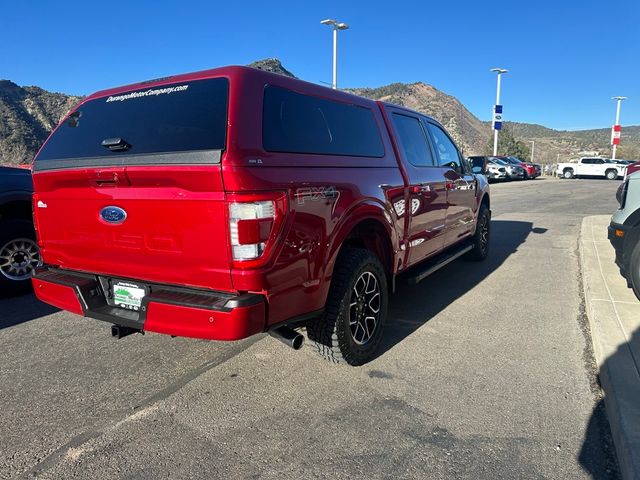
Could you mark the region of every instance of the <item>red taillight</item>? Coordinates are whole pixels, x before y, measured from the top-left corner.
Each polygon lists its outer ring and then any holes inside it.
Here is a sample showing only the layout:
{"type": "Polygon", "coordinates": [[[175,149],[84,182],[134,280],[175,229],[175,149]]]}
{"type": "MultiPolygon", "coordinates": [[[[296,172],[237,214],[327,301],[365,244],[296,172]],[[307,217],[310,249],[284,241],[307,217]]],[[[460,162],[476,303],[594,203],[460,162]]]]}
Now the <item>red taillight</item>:
{"type": "Polygon", "coordinates": [[[32,217],[34,225],[34,229],[36,234],[36,240],[41,247],[42,245],[40,244],[39,221],[37,212],[37,208],[44,208],[40,206],[45,204],[39,201],[37,193],[32,193],[32,217]]]}
{"type": "Polygon", "coordinates": [[[256,244],[267,241],[273,225],[273,218],[260,218],[262,219],[244,220],[238,220],[237,225],[238,237],[238,244],[243,245],[252,244],[256,244]]]}
{"type": "Polygon", "coordinates": [[[276,239],[282,226],[287,206],[285,193],[279,192],[272,194],[228,194],[229,230],[232,260],[236,268],[251,268],[261,265],[267,261],[276,239]]]}

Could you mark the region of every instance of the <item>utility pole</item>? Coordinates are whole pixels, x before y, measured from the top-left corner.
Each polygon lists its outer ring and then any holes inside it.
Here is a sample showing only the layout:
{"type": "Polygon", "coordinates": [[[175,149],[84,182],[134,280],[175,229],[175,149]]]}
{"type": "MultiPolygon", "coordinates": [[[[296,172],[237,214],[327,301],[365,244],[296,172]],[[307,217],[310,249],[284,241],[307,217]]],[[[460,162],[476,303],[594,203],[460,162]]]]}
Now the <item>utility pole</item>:
{"type": "Polygon", "coordinates": [[[338,30],[345,30],[350,27],[345,23],[339,22],[333,19],[326,19],[319,22],[324,25],[329,25],[333,27],[333,71],[332,88],[337,90],[337,34],[338,30]]]}
{"type": "Polygon", "coordinates": [[[615,124],[612,128],[611,142],[612,144],[612,159],[616,160],[616,150],[617,146],[620,142],[621,131],[620,120],[620,116],[621,102],[628,97],[618,96],[616,97],[612,97],[612,99],[617,101],[616,116],[615,124]]]}
{"type": "Polygon", "coordinates": [[[497,84],[496,103],[494,106],[493,111],[492,126],[494,130],[494,140],[493,155],[496,156],[498,149],[498,132],[502,126],[502,105],[500,105],[500,97],[501,75],[508,72],[508,70],[500,68],[493,68],[489,70],[497,73],[497,84]]]}

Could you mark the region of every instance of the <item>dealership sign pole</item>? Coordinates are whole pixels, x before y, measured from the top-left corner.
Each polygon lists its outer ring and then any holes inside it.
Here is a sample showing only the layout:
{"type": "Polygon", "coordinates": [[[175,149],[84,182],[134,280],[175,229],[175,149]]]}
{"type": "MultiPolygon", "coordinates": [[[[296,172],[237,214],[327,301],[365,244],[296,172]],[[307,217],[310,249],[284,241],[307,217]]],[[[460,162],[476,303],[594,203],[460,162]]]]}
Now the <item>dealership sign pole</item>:
{"type": "Polygon", "coordinates": [[[617,100],[616,118],[614,126],[612,128],[611,138],[612,150],[612,159],[616,160],[616,149],[620,142],[621,133],[620,118],[621,101],[626,99],[628,97],[617,96],[619,97],[612,97],[613,100],[617,100]]]}
{"type": "Polygon", "coordinates": [[[500,68],[492,68],[490,71],[497,73],[497,87],[496,102],[493,108],[492,123],[492,127],[494,131],[494,138],[493,155],[496,156],[498,149],[498,132],[502,127],[503,117],[502,113],[503,109],[502,105],[500,103],[500,97],[501,75],[508,72],[508,70],[500,68]]]}

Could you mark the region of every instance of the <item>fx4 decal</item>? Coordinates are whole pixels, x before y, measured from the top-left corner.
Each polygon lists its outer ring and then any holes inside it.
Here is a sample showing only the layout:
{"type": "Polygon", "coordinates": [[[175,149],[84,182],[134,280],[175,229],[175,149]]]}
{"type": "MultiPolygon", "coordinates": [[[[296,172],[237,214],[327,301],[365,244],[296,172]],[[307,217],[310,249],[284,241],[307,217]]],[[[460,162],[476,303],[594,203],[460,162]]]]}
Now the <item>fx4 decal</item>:
{"type": "Polygon", "coordinates": [[[319,201],[329,199],[339,199],[340,193],[335,186],[324,187],[323,185],[319,187],[305,187],[297,189],[295,194],[298,205],[303,205],[307,201],[319,201]]]}

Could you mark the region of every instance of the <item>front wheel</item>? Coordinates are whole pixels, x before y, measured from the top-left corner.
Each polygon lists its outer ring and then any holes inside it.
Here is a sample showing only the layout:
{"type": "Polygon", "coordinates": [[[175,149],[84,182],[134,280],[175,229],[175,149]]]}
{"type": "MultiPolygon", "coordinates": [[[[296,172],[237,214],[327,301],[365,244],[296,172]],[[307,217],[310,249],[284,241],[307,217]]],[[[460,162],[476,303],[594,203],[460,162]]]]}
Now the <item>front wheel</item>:
{"type": "Polygon", "coordinates": [[[322,357],[335,363],[345,363],[356,366],[366,363],[373,358],[382,339],[389,295],[385,272],[378,258],[371,252],[364,249],[346,247],[339,255],[334,269],[332,281],[327,300],[324,314],[307,326],[307,334],[311,344],[322,357]]]}
{"type": "Polygon", "coordinates": [[[473,249],[466,255],[466,259],[473,261],[481,261],[487,258],[489,251],[490,229],[490,221],[491,219],[490,212],[486,205],[482,204],[479,210],[475,233],[472,238],[473,249]]]}
{"type": "Polygon", "coordinates": [[[612,170],[607,170],[606,174],[605,174],[607,179],[610,180],[616,180],[618,176],[618,172],[616,170],[610,169],[612,170]]]}

